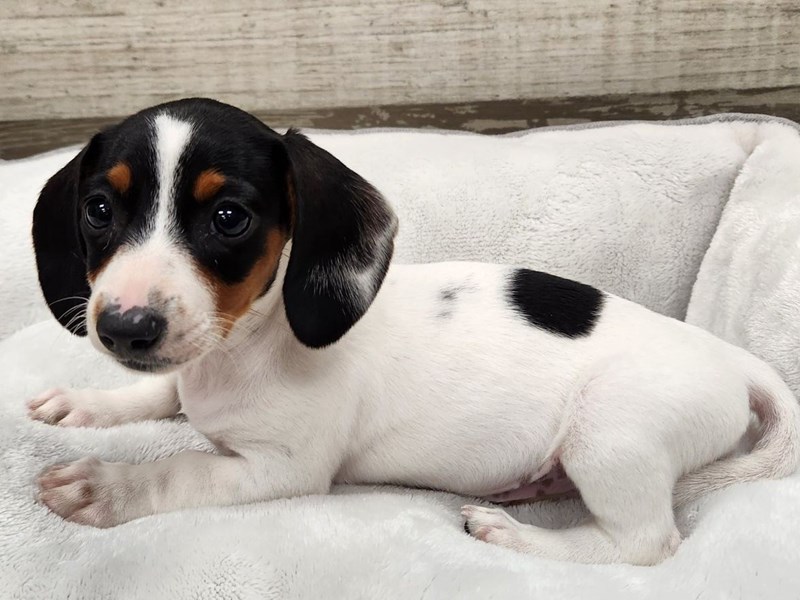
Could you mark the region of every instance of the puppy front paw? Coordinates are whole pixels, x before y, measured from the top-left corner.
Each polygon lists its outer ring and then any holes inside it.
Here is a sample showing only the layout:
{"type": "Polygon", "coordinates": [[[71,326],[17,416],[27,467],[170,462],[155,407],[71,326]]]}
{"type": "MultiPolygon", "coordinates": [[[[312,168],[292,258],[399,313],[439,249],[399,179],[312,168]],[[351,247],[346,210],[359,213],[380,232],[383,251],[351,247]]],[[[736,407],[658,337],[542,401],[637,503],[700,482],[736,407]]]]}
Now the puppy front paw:
{"type": "Polygon", "coordinates": [[[131,465],[104,462],[92,457],[87,457],[71,463],[52,466],[44,470],[38,478],[39,500],[51,510],[68,521],[100,528],[112,527],[131,519],[132,504],[136,497],[136,486],[126,475],[126,469],[131,465]]]}
{"type": "Polygon", "coordinates": [[[65,388],[51,388],[27,402],[28,414],[31,419],[37,420],[48,424],[69,427],[106,427],[116,424],[113,413],[108,407],[104,407],[93,397],[95,390],[84,390],[65,388]]]}

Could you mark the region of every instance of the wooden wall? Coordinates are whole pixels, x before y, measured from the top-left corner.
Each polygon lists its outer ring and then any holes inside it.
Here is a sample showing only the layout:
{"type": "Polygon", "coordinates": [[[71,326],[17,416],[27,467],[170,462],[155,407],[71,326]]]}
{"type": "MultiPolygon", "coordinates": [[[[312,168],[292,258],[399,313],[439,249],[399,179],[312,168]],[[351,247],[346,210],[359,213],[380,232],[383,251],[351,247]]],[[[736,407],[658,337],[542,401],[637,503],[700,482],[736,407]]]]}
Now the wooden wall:
{"type": "MultiPolygon", "coordinates": [[[[586,109],[585,99],[615,97],[654,98],[662,116],[681,94],[721,101],[731,92],[761,94],[766,106],[800,103],[800,2],[796,0],[368,0],[136,0],[1,0],[0,9],[0,135],[23,122],[58,119],[93,119],[127,114],[160,101],[190,95],[208,95],[265,114],[316,115],[357,107],[370,123],[397,124],[389,117],[381,122],[381,106],[460,105],[478,131],[483,117],[471,107],[529,100],[528,108],[562,102],[586,109]]],[[[538,117],[519,105],[511,119],[521,126],[538,117]]]]}

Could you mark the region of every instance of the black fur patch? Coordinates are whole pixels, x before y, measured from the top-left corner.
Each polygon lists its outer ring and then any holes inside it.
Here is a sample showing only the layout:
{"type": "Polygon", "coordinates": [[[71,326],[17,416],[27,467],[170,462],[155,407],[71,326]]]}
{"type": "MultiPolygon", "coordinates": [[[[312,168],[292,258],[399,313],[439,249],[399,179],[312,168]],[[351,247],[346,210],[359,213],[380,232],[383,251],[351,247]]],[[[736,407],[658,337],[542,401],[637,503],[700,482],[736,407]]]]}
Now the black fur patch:
{"type": "Polygon", "coordinates": [[[508,286],[508,299],[513,309],[527,320],[532,325],[561,336],[572,338],[587,336],[591,333],[601,312],[604,301],[604,293],[591,286],[542,272],[525,269],[517,269],[511,273],[508,286]]]}
{"type": "Polygon", "coordinates": [[[83,313],[91,292],[86,273],[85,248],[81,240],[77,223],[77,210],[76,201],[81,163],[90,150],[88,146],[47,182],[41,193],[39,201],[34,209],[32,231],[40,285],[48,307],[59,322],[74,334],[83,336],[87,333],[83,313]]]}

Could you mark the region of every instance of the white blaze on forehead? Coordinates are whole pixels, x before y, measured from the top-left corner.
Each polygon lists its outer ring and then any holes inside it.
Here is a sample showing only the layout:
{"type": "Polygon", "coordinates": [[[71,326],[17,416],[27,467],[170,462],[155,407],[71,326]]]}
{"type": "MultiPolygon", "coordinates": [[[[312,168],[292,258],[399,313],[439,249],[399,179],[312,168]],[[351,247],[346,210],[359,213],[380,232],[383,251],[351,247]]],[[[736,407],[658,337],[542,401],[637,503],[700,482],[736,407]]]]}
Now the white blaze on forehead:
{"type": "Polygon", "coordinates": [[[192,124],[178,119],[163,112],[155,118],[154,122],[156,161],[156,174],[158,186],[156,194],[154,217],[152,232],[153,238],[168,239],[176,221],[175,212],[175,197],[176,187],[180,174],[180,159],[189,143],[192,133],[192,124]]]}

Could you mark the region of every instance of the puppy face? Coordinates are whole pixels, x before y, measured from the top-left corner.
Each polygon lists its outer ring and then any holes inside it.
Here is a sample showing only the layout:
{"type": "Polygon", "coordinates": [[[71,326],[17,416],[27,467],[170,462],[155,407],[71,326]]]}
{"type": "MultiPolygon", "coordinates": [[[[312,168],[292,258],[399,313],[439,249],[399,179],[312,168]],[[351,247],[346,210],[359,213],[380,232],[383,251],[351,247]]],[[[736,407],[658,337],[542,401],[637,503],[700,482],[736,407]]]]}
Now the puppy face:
{"type": "Polygon", "coordinates": [[[364,313],[377,292],[391,256],[395,217],[378,192],[348,168],[293,130],[282,137],[245,112],[210,100],[185,100],[148,109],[95,136],[88,146],[45,186],[35,212],[33,232],[42,289],[55,316],[74,333],[87,333],[95,346],[131,369],[150,371],[172,370],[208,352],[275,282],[279,259],[288,239],[295,238],[282,291],[288,320],[300,341],[315,348],[337,341],[364,313]]]}

